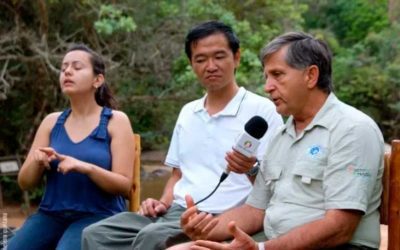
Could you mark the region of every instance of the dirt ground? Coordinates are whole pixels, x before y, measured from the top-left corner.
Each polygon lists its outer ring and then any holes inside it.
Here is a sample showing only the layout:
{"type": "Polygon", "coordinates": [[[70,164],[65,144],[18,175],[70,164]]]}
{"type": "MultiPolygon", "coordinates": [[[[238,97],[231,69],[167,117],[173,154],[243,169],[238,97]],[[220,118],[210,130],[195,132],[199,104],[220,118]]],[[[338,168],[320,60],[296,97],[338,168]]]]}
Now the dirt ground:
{"type": "MultiPolygon", "coordinates": [[[[17,228],[21,226],[27,217],[28,216],[27,211],[22,209],[21,205],[15,204],[11,204],[5,203],[3,207],[4,208],[0,208],[0,211],[2,215],[2,226],[13,227],[17,228]]],[[[32,214],[35,210],[36,212],[36,207],[34,207],[30,209],[32,214]]]]}

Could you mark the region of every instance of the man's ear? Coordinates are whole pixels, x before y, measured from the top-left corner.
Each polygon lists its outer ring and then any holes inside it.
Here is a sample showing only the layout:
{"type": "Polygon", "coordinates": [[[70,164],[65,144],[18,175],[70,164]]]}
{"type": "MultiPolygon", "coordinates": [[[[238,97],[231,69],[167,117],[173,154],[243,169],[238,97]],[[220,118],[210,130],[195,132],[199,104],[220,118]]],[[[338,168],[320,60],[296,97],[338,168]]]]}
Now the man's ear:
{"type": "Polygon", "coordinates": [[[234,56],[235,66],[236,69],[238,67],[240,63],[240,59],[241,55],[240,49],[238,49],[236,53],[232,56],[234,56]]]}
{"type": "Polygon", "coordinates": [[[317,84],[319,77],[319,70],[318,66],[314,65],[310,65],[306,71],[306,73],[305,78],[307,83],[307,87],[311,89],[315,87],[317,84]]]}

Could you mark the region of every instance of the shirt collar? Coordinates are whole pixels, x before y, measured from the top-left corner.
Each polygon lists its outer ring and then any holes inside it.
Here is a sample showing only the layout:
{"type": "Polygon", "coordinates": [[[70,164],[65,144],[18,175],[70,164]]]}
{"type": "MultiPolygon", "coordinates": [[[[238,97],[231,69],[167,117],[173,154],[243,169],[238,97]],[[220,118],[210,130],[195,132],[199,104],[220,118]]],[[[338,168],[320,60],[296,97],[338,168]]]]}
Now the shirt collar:
{"type": "MultiPolygon", "coordinates": [[[[306,131],[310,130],[315,126],[320,126],[325,127],[327,128],[332,120],[330,111],[335,105],[338,101],[337,97],[335,96],[333,92],[331,92],[323,105],[321,108],[314,117],[310,124],[306,125],[308,126],[303,130],[306,131]]],[[[282,133],[286,131],[290,134],[295,137],[296,134],[294,125],[293,116],[291,115],[288,119],[282,132],[282,133]]]]}
{"type": "MultiPolygon", "coordinates": [[[[247,91],[244,87],[240,87],[236,94],[235,95],[229,102],[225,107],[225,108],[216,114],[215,116],[236,116],[239,110],[247,91]]],[[[198,100],[195,106],[193,111],[194,113],[202,111],[206,111],[205,106],[204,108],[205,101],[207,97],[207,94],[202,97],[202,98],[198,100]]]]}
{"type": "Polygon", "coordinates": [[[312,121],[312,122],[306,127],[311,128],[314,126],[320,126],[325,127],[327,128],[330,124],[332,120],[332,114],[331,110],[335,107],[338,102],[338,100],[336,96],[331,92],[325,102],[312,121]]]}

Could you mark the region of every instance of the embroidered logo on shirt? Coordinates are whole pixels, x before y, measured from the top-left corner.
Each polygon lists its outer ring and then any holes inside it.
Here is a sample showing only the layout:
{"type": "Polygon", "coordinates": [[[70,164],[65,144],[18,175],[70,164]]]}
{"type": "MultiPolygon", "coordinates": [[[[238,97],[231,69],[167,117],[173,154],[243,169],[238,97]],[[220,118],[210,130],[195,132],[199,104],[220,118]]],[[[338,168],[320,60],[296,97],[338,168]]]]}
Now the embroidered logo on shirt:
{"type": "Polygon", "coordinates": [[[367,178],[371,177],[371,175],[368,169],[361,168],[357,168],[353,165],[348,165],[347,167],[347,171],[357,177],[362,177],[367,178]]]}
{"type": "Polygon", "coordinates": [[[305,154],[303,157],[305,156],[307,160],[318,161],[322,164],[326,161],[327,153],[327,149],[320,144],[311,144],[311,145],[305,148],[305,154]]]}
{"type": "Polygon", "coordinates": [[[314,146],[312,147],[311,147],[309,151],[310,155],[315,155],[319,153],[320,151],[320,147],[318,146],[314,146]]]}
{"type": "Polygon", "coordinates": [[[311,145],[313,146],[309,147],[308,152],[309,156],[313,157],[311,158],[317,157],[317,155],[321,153],[322,149],[322,147],[318,145],[311,145]]]}

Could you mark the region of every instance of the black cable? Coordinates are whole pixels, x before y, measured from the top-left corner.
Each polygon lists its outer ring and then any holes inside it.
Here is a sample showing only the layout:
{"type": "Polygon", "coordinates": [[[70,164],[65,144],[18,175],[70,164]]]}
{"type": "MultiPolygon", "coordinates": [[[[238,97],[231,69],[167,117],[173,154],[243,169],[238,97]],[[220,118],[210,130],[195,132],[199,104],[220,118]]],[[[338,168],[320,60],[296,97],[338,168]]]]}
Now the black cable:
{"type": "Polygon", "coordinates": [[[217,185],[211,193],[202,199],[196,202],[195,205],[197,205],[202,202],[206,200],[211,196],[213,195],[220,185],[228,176],[228,174],[224,172],[223,172],[217,185]]]}

